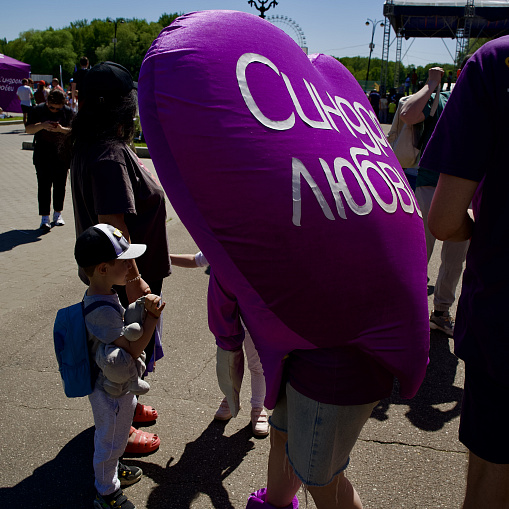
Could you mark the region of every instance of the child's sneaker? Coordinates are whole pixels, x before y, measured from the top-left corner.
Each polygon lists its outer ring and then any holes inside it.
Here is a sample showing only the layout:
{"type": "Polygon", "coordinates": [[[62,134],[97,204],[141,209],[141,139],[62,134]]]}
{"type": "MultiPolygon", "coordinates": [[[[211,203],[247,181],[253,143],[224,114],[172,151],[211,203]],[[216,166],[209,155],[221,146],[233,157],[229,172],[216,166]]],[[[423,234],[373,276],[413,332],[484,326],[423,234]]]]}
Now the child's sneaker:
{"type": "Polygon", "coordinates": [[[135,505],[123,494],[122,489],[119,488],[117,491],[109,495],[100,495],[98,492],[94,501],[94,509],[136,509],[135,505]]]}
{"type": "Polygon", "coordinates": [[[232,416],[227,400],[226,396],[222,401],[219,407],[214,416],[214,419],[223,421],[228,420],[232,418],[232,416]]]}
{"type": "Polygon", "coordinates": [[[140,480],[143,474],[143,472],[141,468],[134,466],[127,466],[119,462],[118,465],[118,478],[120,482],[121,487],[125,487],[134,484],[140,480]]]}

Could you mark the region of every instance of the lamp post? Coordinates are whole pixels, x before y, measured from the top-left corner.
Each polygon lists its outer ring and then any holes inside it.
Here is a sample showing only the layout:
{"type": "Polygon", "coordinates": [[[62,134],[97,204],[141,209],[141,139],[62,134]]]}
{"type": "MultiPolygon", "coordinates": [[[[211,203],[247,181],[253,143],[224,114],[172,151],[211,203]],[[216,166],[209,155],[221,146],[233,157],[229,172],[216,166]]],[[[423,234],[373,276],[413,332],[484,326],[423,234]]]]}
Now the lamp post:
{"type": "Polygon", "coordinates": [[[257,4],[259,3],[255,0],[247,0],[250,5],[250,6],[254,6],[260,13],[260,17],[264,19],[265,17],[265,12],[269,10],[272,7],[278,6],[278,2],[275,0],[259,0],[260,5],[257,4]],[[268,6],[266,8],[265,5],[269,2],[268,6]]]}
{"type": "Polygon", "coordinates": [[[120,18],[118,18],[114,21],[108,18],[107,22],[115,24],[114,25],[114,37],[112,41],[114,44],[114,51],[113,62],[117,61],[116,60],[116,54],[117,34],[117,29],[118,23],[125,23],[124,19],[120,18]]]}
{"type": "Polygon", "coordinates": [[[370,63],[371,61],[372,52],[375,46],[373,42],[376,28],[379,24],[382,28],[384,25],[383,20],[374,20],[374,21],[368,18],[365,24],[367,26],[371,25],[370,24],[371,22],[372,26],[372,34],[371,41],[369,47],[370,51],[369,55],[367,72],[364,89],[364,92],[366,92],[367,82],[369,78],[370,63]]]}

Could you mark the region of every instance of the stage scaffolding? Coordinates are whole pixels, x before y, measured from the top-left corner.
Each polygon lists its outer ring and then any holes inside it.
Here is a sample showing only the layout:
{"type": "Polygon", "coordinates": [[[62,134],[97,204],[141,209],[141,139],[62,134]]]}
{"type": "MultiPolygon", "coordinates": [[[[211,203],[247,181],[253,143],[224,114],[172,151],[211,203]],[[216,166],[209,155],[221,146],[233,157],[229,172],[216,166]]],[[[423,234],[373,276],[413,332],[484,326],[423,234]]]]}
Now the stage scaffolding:
{"type": "Polygon", "coordinates": [[[419,37],[456,39],[456,47],[455,62],[458,67],[463,57],[468,53],[472,44],[480,38],[494,38],[509,34],[509,0],[387,0],[384,4],[383,13],[385,17],[383,43],[381,73],[381,89],[384,93],[390,86],[399,87],[399,71],[401,60],[402,40],[419,37]],[[388,76],[389,54],[390,46],[396,42],[394,84],[387,84],[388,76]],[[391,27],[395,35],[391,43],[391,27]]]}

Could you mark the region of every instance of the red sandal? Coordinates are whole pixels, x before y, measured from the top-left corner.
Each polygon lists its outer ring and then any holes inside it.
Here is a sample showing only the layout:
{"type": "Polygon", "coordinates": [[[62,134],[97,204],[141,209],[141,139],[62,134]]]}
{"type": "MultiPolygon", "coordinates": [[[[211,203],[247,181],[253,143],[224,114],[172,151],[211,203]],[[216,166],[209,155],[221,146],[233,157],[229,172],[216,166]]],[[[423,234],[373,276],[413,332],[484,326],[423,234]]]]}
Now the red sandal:
{"type": "Polygon", "coordinates": [[[153,452],[159,448],[160,444],[160,438],[155,434],[142,431],[135,428],[131,426],[129,436],[131,437],[135,433],[134,442],[132,443],[128,443],[125,449],[125,453],[144,454],[153,452]]]}
{"type": "Polygon", "coordinates": [[[150,406],[137,403],[135,412],[133,420],[133,423],[143,423],[152,422],[156,420],[158,416],[157,410],[150,406]]]}

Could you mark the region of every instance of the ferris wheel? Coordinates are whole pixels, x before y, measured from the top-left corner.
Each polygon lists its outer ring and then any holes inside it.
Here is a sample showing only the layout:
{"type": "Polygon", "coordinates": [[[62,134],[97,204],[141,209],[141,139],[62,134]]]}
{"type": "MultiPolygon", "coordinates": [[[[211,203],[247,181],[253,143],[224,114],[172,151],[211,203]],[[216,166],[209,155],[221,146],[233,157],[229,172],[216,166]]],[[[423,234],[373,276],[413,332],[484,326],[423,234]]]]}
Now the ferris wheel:
{"type": "MultiPolygon", "coordinates": [[[[303,49],[306,54],[308,49],[306,39],[303,31],[299,25],[292,19],[287,16],[279,15],[266,16],[267,20],[276,25],[283,25],[292,32],[287,35],[293,36],[292,37],[299,45],[303,49]]],[[[284,31],[288,33],[288,31],[283,29],[284,31]]]]}

